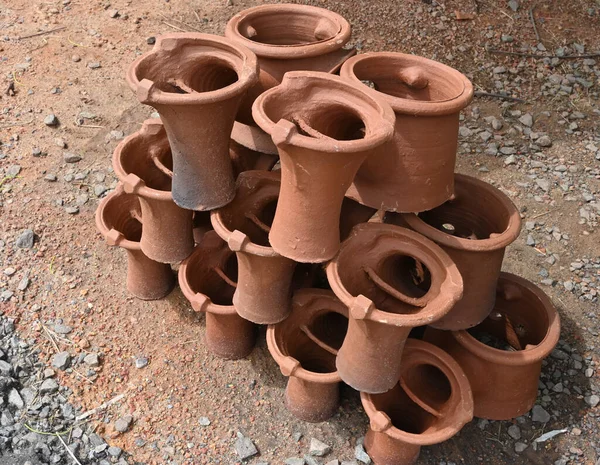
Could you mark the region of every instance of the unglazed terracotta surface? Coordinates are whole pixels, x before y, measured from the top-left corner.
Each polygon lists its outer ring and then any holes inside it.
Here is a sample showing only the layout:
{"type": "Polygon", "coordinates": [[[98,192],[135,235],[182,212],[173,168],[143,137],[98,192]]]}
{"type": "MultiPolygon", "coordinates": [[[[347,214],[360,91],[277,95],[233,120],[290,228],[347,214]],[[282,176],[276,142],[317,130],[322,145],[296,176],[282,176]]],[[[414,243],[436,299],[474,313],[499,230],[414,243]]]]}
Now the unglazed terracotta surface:
{"type": "Polygon", "coordinates": [[[378,97],[363,91],[360,86],[348,82],[338,77],[323,73],[299,71],[287,73],[281,84],[263,93],[254,103],[253,114],[257,124],[271,136],[279,151],[281,164],[281,189],[277,209],[269,236],[270,244],[279,254],[299,262],[319,263],[331,260],[338,250],[340,243],[339,228],[341,208],[345,193],[362,162],[393,136],[394,115],[391,107],[378,97]]]}
{"type": "Polygon", "coordinates": [[[214,229],[237,255],[238,265],[238,274],[237,287],[233,296],[233,302],[239,315],[255,323],[264,324],[278,323],[287,317],[291,311],[292,281],[296,263],[289,259],[280,255],[270,247],[268,237],[277,204],[280,186],[280,172],[247,171],[240,174],[237,181],[236,197],[230,204],[215,211],[210,215],[214,229]]]}
{"type": "Polygon", "coordinates": [[[141,129],[124,140],[117,146],[113,155],[113,168],[117,177],[123,184],[125,192],[136,194],[139,198],[144,225],[140,245],[145,255],[154,260],[164,263],[179,263],[190,254],[194,246],[192,219],[193,212],[183,209],[174,203],[171,192],[172,162],[170,147],[163,125],[159,119],[148,119],[143,124],[141,129]]]}
{"type": "Polygon", "coordinates": [[[284,321],[275,325],[270,325],[267,331],[267,342],[270,353],[279,365],[282,373],[289,377],[286,392],[286,407],[298,418],[311,422],[320,422],[329,419],[337,410],[339,403],[339,384],[341,380],[335,367],[335,357],[346,333],[348,309],[340,302],[331,291],[316,289],[301,289],[294,293],[292,314],[284,321]]]}
{"type": "Polygon", "coordinates": [[[396,385],[386,393],[376,395],[361,393],[361,400],[370,421],[370,427],[365,438],[365,448],[375,465],[413,465],[417,460],[421,446],[440,443],[450,438],[460,431],[473,417],[473,398],[468,379],[459,365],[445,352],[429,343],[413,339],[408,339],[402,358],[402,370],[396,385]]]}
{"type": "Polygon", "coordinates": [[[390,222],[398,221],[437,243],[455,262],[463,278],[464,284],[463,297],[445,317],[433,323],[433,327],[446,330],[457,330],[470,328],[481,322],[489,315],[493,308],[496,294],[496,284],[501,270],[505,248],[517,238],[520,232],[521,222],[519,211],[508,197],[490,184],[469,176],[456,174],[455,178],[456,193],[453,199],[434,209],[420,214],[404,214],[400,220],[396,215],[388,215],[390,222]]]}
{"type": "Polygon", "coordinates": [[[335,73],[345,60],[356,53],[355,49],[342,49],[349,40],[351,33],[350,23],[333,11],[308,5],[288,4],[259,5],[236,14],[228,23],[225,32],[226,37],[248,48],[257,55],[259,66],[259,81],[249,92],[242,106],[238,119],[241,124],[253,125],[251,111],[252,103],[262,92],[279,84],[286,72],[302,70],[335,73]]]}
{"type": "Polygon", "coordinates": [[[194,311],[206,313],[206,345],[215,355],[227,359],[237,359],[245,357],[252,351],[256,338],[256,333],[254,324],[238,316],[232,301],[237,279],[237,260],[235,255],[214,231],[208,231],[203,236],[193,252],[181,265],[179,269],[179,283],[183,294],[190,302],[194,311]]]}
{"type": "Polygon", "coordinates": [[[143,300],[155,300],[163,298],[173,289],[175,282],[175,277],[169,265],[155,261],[147,257],[141,249],[140,242],[142,235],[142,211],[139,200],[135,195],[125,193],[120,183],[116,189],[101,201],[96,211],[96,226],[109,245],[122,247],[127,253],[127,288],[130,293],[143,300]]]}
{"type": "Polygon", "coordinates": [[[543,291],[529,281],[509,273],[501,273],[498,283],[496,303],[491,315],[479,325],[468,331],[442,331],[428,328],[425,333],[425,339],[441,347],[454,357],[464,370],[472,386],[476,417],[497,420],[508,420],[523,415],[532,408],[537,397],[539,377],[543,359],[551,353],[560,338],[560,325],[559,316],[550,300],[543,291]]]}
{"type": "Polygon", "coordinates": [[[172,192],[175,203],[189,210],[210,210],[227,204],[234,196],[235,186],[229,151],[231,130],[241,101],[248,89],[258,81],[258,70],[256,56],[245,47],[222,37],[197,33],[174,33],[159,36],[153,49],[136,60],[130,67],[127,74],[127,81],[141,102],[152,106],[158,111],[165,126],[173,156],[173,175],[172,192]]]}
{"type": "Polygon", "coordinates": [[[369,82],[374,90],[391,105],[396,114],[396,121],[394,139],[386,148],[368,159],[361,167],[347,195],[365,205],[378,209],[397,212],[421,212],[438,206],[450,198],[454,191],[454,171],[458,138],[459,112],[472,101],[473,89],[471,82],[460,72],[441,63],[418,56],[388,52],[378,52],[361,54],[346,61],[340,72],[341,76],[362,84],[366,88],[369,82]]]}
{"type": "Polygon", "coordinates": [[[343,381],[359,391],[370,393],[384,393],[396,385],[401,371],[401,359],[405,341],[412,328],[430,324],[446,315],[462,295],[463,283],[459,271],[448,255],[434,243],[413,231],[393,225],[378,223],[363,223],[355,227],[343,243],[339,253],[327,266],[327,276],[333,292],[349,309],[349,324],[348,331],[337,357],[336,366],[343,381]]]}

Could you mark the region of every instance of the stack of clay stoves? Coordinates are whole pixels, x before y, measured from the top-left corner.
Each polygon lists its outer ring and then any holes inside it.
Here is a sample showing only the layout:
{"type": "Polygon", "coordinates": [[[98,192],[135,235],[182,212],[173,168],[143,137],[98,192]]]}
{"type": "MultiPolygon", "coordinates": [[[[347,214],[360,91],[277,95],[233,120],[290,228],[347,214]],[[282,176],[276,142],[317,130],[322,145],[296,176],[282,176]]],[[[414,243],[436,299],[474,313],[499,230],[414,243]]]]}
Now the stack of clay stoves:
{"type": "Polygon", "coordinates": [[[206,313],[206,346],[214,354],[231,360],[247,356],[254,347],[257,324],[267,325],[267,347],[288,381],[285,399],[291,414],[310,422],[326,421],[337,411],[341,382],[359,391],[371,424],[364,445],[376,465],[409,464],[416,460],[421,446],[446,441],[474,417],[506,420],[526,413],[535,402],[542,359],[550,353],[559,338],[559,318],[549,298],[531,282],[501,271],[505,248],[519,236],[521,216],[511,201],[495,187],[469,176],[454,173],[460,111],[468,105],[474,92],[468,79],[456,70],[425,58],[397,53],[370,53],[354,56],[355,50],[342,48],[350,38],[350,24],[334,12],[302,5],[264,5],[238,13],[228,24],[225,37],[191,33],[165,35],[130,67],[126,79],[140,101],[155,108],[161,119],[150,119],[116,148],[112,164],[121,184],[97,208],[97,225],[109,244],[123,247],[128,253],[127,288],[140,299],[160,299],[175,285],[171,265],[181,263],[178,271],[181,290],[195,311],[206,313]]]}

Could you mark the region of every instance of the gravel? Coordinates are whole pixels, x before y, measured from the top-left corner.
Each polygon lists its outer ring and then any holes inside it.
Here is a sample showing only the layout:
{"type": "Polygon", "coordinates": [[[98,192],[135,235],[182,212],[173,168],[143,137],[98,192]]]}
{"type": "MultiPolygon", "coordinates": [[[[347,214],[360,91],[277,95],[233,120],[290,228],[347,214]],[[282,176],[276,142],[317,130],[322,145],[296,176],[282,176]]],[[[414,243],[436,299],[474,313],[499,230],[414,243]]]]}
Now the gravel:
{"type": "Polygon", "coordinates": [[[29,249],[33,247],[35,239],[35,235],[32,229],[25,229],[19,236],[16,241],[16,246],[19,248],[25,248],[29,249]]]}
{"type": "Polygon", "coordinates": [[[23,341],[16,335],[14,320],[0,315],[0,455],[2,464],[61,465],[74,463],[73,459],[63,444],[53,432],[70,432],[61,436],[66,445],[82,465],[106,465],[111,464],[128,465],[127,456],[117,447],[109,447],[103,439],[92,432],[96,427],[93,423],[85,422],[75,427],[76,417],[79,413],[68,401],[71,390],[60,387],[56,380],[52,378],[54,371],[46,368],[38,359],[34,341],[23,341]],[[40,385],[38,380],[45,377],[49,375],[40,385]],[[47,434],[40,434],[33,431],[40,431],[47,434]]]}
{"type": "Polygon", "coordinates": [[[331,447],[323,442],[315,438],[311,438],[310,444],[310,448],[309,452],[312,456],[321,457],[325,456],[331,452],[331,447]]]}
{"type": "Polygon", "coordinates": [[[539,405],[535,405],[532,410],[532,421],[542,423],[546,423],[551,419],[550,415],[543,407],[539,405]]]}
{"type": "Polygon", "coordinates": [[[44,124],[51,127],[57,126],[59,123],[59,121],[57,117],[53,114],[50,114],[46,116],[44,120],[44,124]]]}
{"type": "Polygon", "coordinates": [[[258,451],[252,440],[249,438],[244,436],[242,433],[238,432],[234,447],[236,452],[238,456],[241,460],[246,460],[255,456],[258,455],[258,451]]]}

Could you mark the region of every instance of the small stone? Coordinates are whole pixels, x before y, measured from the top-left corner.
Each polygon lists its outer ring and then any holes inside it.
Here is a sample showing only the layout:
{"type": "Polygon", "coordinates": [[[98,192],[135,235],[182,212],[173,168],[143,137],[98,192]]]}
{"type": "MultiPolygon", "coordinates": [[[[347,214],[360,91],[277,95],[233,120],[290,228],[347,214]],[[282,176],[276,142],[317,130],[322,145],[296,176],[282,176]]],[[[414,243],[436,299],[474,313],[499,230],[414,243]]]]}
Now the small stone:
{"type": "Polygon", "coordinates": [[[32,248],[34,244],[35,236],[34,232],[30,229],[25,229],[21,234],[16,241],[16,246],[19,248],[32,248]]]}
{"type": "Polygon", "coordinates": [[[593,376],[594,372],[595,371],[591,368],[587,368],[585,371],[585,375],[587,378],[591,378],[593,376]]]}
{"type": "Polygon", "coordinates": [[[237,454],[241,460],[246,460],[258,454],[258,451],[251,439],[244,436],[238,431],[237,436],[238,436],[234,446],[237,454]]]}
{"type": "Polygon", "coordinates": [[[54,144],[59,147],[62,148],[66,148],[67,146],[67,145],[64,139],[60,138],[55,138],[54,140],[54,144]]]}
{"type": "Polygon", "coordinates": [[[108,448],[107,451],[110,456],[118,458],[121,455],[122,451],[119,447],[113,446],[112,446],[108,448]]]}
{"type": "Polygon", "coordinates": [[[540,178],[536,178],[535,181],[539,188],[541,188],[544,192],[548,192],[550,189],[550,182],[546,179],[540,178]]]}
{"type": "Polygon", "coordinates": [[[109,9],[111,10],[107,10],[107,13],[110,18],[117,18],[119,15],[119,11],[115,9],[109,9]]]}
{"type": "MultiPolygon", "coordinates": [[[[340,464],[339,460],[335,459],[333,460],[332,460],[326,463],[325,465],[340,465],[340,464]]],[[[346,463],[348,463],[347,461],[346,463]]]]}
{"type": "Polygon", "coordinates": [[[16,177],[21,171],[21,166],[19,165],[10,165],[6,171],[6,176],[12,178],[16,177]]]}
{"type": "Polygon", "coordinates": [[[309,451],[312,456],[321,457],[326,455],[331,452],[331,447],[323,442],[315,438],[311,438],[309,451]]]}
{"type": "Polygon", "coordinates": [[[584,401],[592,408],[595,408],[600,402],[600,397],[597,395],[590,395],[592,396],[588,396],[584,397],[584,401]]]}
{"type": "Polygon", "coordinates": [[[525,126],[528,127],[532,127],[533,125],[533,118],[531,114],[527,113],[519,118],[519,122],[525,126]]]}
{"type": "Polygon", "coordinates": [[[200,417],[199,419],[199,423],[200,425],[205,427],[210,425],[211,423],[210,419],[207,417],[200,417]]]}
{"type": "Polygon", "coordinates": [[[535,405],[532,410],[532,421],[542,423],[546,423],[551,419],[550,415],[544,408],[539,405],[535,405]]]}
{"type": "Polygon", "coordinates": [[[99,62],[88,62],[87,66],[91,69],[96,69],[101,68],[101,63],[99,62]]]}
{"type": "Polygon", "coordinates": [[[365,450],[362,441],[359,441],[355,448],[355,458],[359,461],[365,464],[369,465],[372,463],[371,459],[365,450]]]}
{"type": "Polygon", "coordinates": [[[77,207],[66,207],[65,210],[65,212],[69,214],[74,215],[79,213],[79,208],[77,207]]]}
{"type": "Polygon", "coordinates": [[[108,189],[107,187],[101,184],[98,184],[94,186],[94,192],[97,197],[101,197],[108,189]]]}
{"type": "Polygon", "coordinates": [[[52,127],[57,126],[59,122],[57,117],[53,114],[50,114],[45,117],[44,122],[47,126],[52,127]]]}
{"type": "Polygon", "coordinates": [[[304,459],[305,458],[294,457],[290,457],[285,460],[285,465],[305,465],[306,463],[304,459]]]}
{"type": "Polygon", "coordinates": [[[511,165],[516,164],[516,157],[513,155],[509,155],[504,161],[504,165],[507,166],[511,165]]]}
{"type": "Polygon", "coordinates": [[[549,136],[545,135],[541,136],[536,140],[536,142],[537,144],[542,147],[550,147],[552,146],[552,142],[549,136]]]}
{"type": "Polygon", "coordinates": [[[502,74],[506,73],[506,68],[503,66],[499,66],[494,68],[493,69],[493,74],[502,74]]]}
{"type": "Polygon", "coordinates": [[[145,357],[137,357],[135,360],[135,366],[137,369],[141,369],[147,366],[149,362],[147,358],[145,357]]]}
{"type": "Polygon", "coordinates": [[[71,60],[76,63],[81,61],[81,57],[80,56],[75,54],[76,55],[72,55],[71,60]]]}
{"type": "Polygon", "coordinates": [[[54,379],[50,378],[46,379],[40,386],[40,393],[43,394],[48,394],[53,393],[57,391],[59,387],[57,383],[54,379]]]}
{"type": "Polygon", "coordinates": [[[304,435],[300,432],[295,432],[292,434],[292,438],[293,438],[295,442],[299,442],[303,436],[304,435]]]}
{"type": "Polygon", "coordinates": [[[66,335],[72,332],[72,328],[70,326],[61,324],[56,324],[54,327],[54,331],[59,334],[64,335],[66,335]]]}
{"type": "Polygon", "coordinates": [[[147,38],[146,41],[148,45],[154,45],[156,41],[156,38],[153,36],[151,36],[147,38]]]}
{"type": "Polygon", "coordinates": [[[510,437],[516,440],[519,440],[521,437],[521,431],[518,425],[512,425],[508,427],[508,433],[510,437]]]}
{"type": "Polygon", "coordinates": [[[98,354],[94,353],[88,353],[83,360],[86,364],[92,367],[98,367],[100,364],[100,362],[98,354]]]}
{"type": "Polygon", "coordinates": [[[15,274],[16,271],[15,268],[9,267],[4,270],[4,274],[7,276],[11,276],[15,274]]]}
{"type": "Polygon", "coordinates": [[[56,182],[57,180],[57,176],[53,174],[48,174],[44,177],[44,181],[45,180],[49,182],[56,182]]]}
{"type": "Polygon", "coordinates": [[[580,436],[582,433],[581,429],[574,427],[573,429],[572,427],[571,434],[572,434],[576,436],[580,436]]]}
{"type": "Polygon", "coordinates": [[[32,151],[32,156],[37,158],[43,156],[44,154],[41,149],[37,148],[33,148],[32,151]]]}
{"type": "Polygon", "coordinates": [[[67,152],[66,151],[63,155],[64,162],[67,163],[76,163],[82,160],[82,157],[79,155],[67,152]]]}
{"type": "Polygon", "coordinates": [[[60,370],[65,370],[70,366],[71,362],[71,357],[69,353],[65,351],[57,353],[53,358],[52,365],[52,366],[60,370]]]}
{"type": "Polygon", "coordinates": [[[46,368],[43,373],[43,375],[45,379],[53,377],[55,375],[55,371],[51,368],[46,368]]]}
{"type": "Polygon", "coordinates": [[[20,281],[17,287],[18,290],[21,291],[25,291],[29,285],[30,281],[28,277],[29,276],[24,276],[20,281]]]}
{"type": "Polygon", "coordinates": [[[521,442],[517,442],[515,445],[515,452],[520,453],[524,451],[528,446],[525,444],[521,442]]]}
{"type": "Polygon", "coordinates": [[[133,417],[131,415],[127,415],[125,416],[120,418],[116,421],[114,426],[116,431],[121,432],[119,433],[124,433],[128,431],[132,425],[133,421],[133,417]]]}
{"type": "Polygon", "coordinates": [[[488,131],[484,131],[479,134],[479,135],[481,139],[485,142],[487,142],[492,136],[492,134],[488,131]]]}
{"type": "Polygon", "coordinates": [[[562,383],[558,383],[553,386],[552,390],[557,393],[561,393],[564,391],[564,387],[562,383]]]}
{"type": "Polygon", "coordinates": [[[25,405],[23,400],[21,396],[17,390],[16,389],[12,389],[9,394],[8,398],[8,402],[9,404],[14,406],[18,409],[22,409],[25,405]]]}

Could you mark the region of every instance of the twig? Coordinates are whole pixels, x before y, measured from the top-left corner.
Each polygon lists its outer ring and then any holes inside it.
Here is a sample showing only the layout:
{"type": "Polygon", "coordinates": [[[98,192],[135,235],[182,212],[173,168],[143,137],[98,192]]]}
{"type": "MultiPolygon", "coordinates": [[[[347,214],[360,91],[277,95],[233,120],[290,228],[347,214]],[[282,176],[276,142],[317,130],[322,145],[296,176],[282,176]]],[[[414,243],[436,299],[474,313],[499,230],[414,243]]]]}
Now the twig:
{"type": "Polygon", "coordinates": [[[62,437],[57,435],[60,441],[64,446],[67,451],[77,465],[82,465],[73,453],[69,448],[62,438],[62,437]]]}
{"type": "Polygon", "coordinates": [[[40,322],[47,336],[47,337],[50,341],[54,347],[57,353],[61,351],[60,350],[52,335],[50,333],[48,329],[44,324],[40,322]]]}
{"type": "Polygon", "coordinates": [[[187,27],[198,32],[202,32],[202,31],[195,27],[191,25],[180,20],[178,20],[174,18],[169,18],[161,13],[158,14],[163,17],[165,20],[174,21],[187,27]]]}
{"type": "Polygon", "coordinates": [[[22,424],[30,431],[41,435],[54,436],[59,436],[68,434],[72,430],[74,426],[72,426],[67,430],[60,432],[46,432],[38,430],[30,426],[26,423],[22,424]]]}
{"type": "Polygon", "coordinates": [[[529,17],[530,21],[532,24],[535,35],[538,43],[542,43],[541,40],[536,24],[534,14],[534,10],[537,5],[535,3],[529,10],[529,17]]]}
{"type": "Polygon", "coordinates": [[[532,219],[536,219],[538,218],[546,215],[549,214],[555,210],[550,210],[536,215],[532,217],[532,219]]]}
{"type": "Polygon", "coordinates": [[[82,414],[75,418],[77,422],[78,422],[102,410],[104,410],[113,404],[121,400],[125,397],[124,393],[113,398],[97,407],[82,414]]]}
{"type": "Polygon", "coordinates": [[[502,94],[494,93],[490,93],[482,91],[477,91],[473,94],[478,97],[489,97],[503,99],[511,101],[513,101],[521,103],[526,103],[526,101],[522,99],[502,94]]]}
{"type": "Polygon", "coordinates": [[[62,26],[60,27],[45,31],[24,36],[18,37],[18,40],[21,40],[35,37],[43,35],[48,34],[61,30],[66,29],[66,26],[62,26]]]}
{"type": "Polygon", "coordinates": [[[0,125],[0,128],[6,128],[20,126],[25,126],[31,124],[33,121],[33,119],[29,120],[31,121],[23,122],[17,122],[15,121],[0,125]]]}
{"type": "Polygon", "coordinates": [[[161,21],[165,24],[177,30],[184,32],[189,32],[184,29],[178,27],[165,21],[161,21]]]}
{"type": "Polygon", "coordinates": [[[561,56],[557,55],[543,55],[535,54],[520,52],[507,51],[491,48],[486,48],[487,53],[495,54],[526,57],[538,59],[551,58],[568,59],[572,59],[591,58],[600,57],[600,52],[588,54],[568,55],[561,56]]]}

